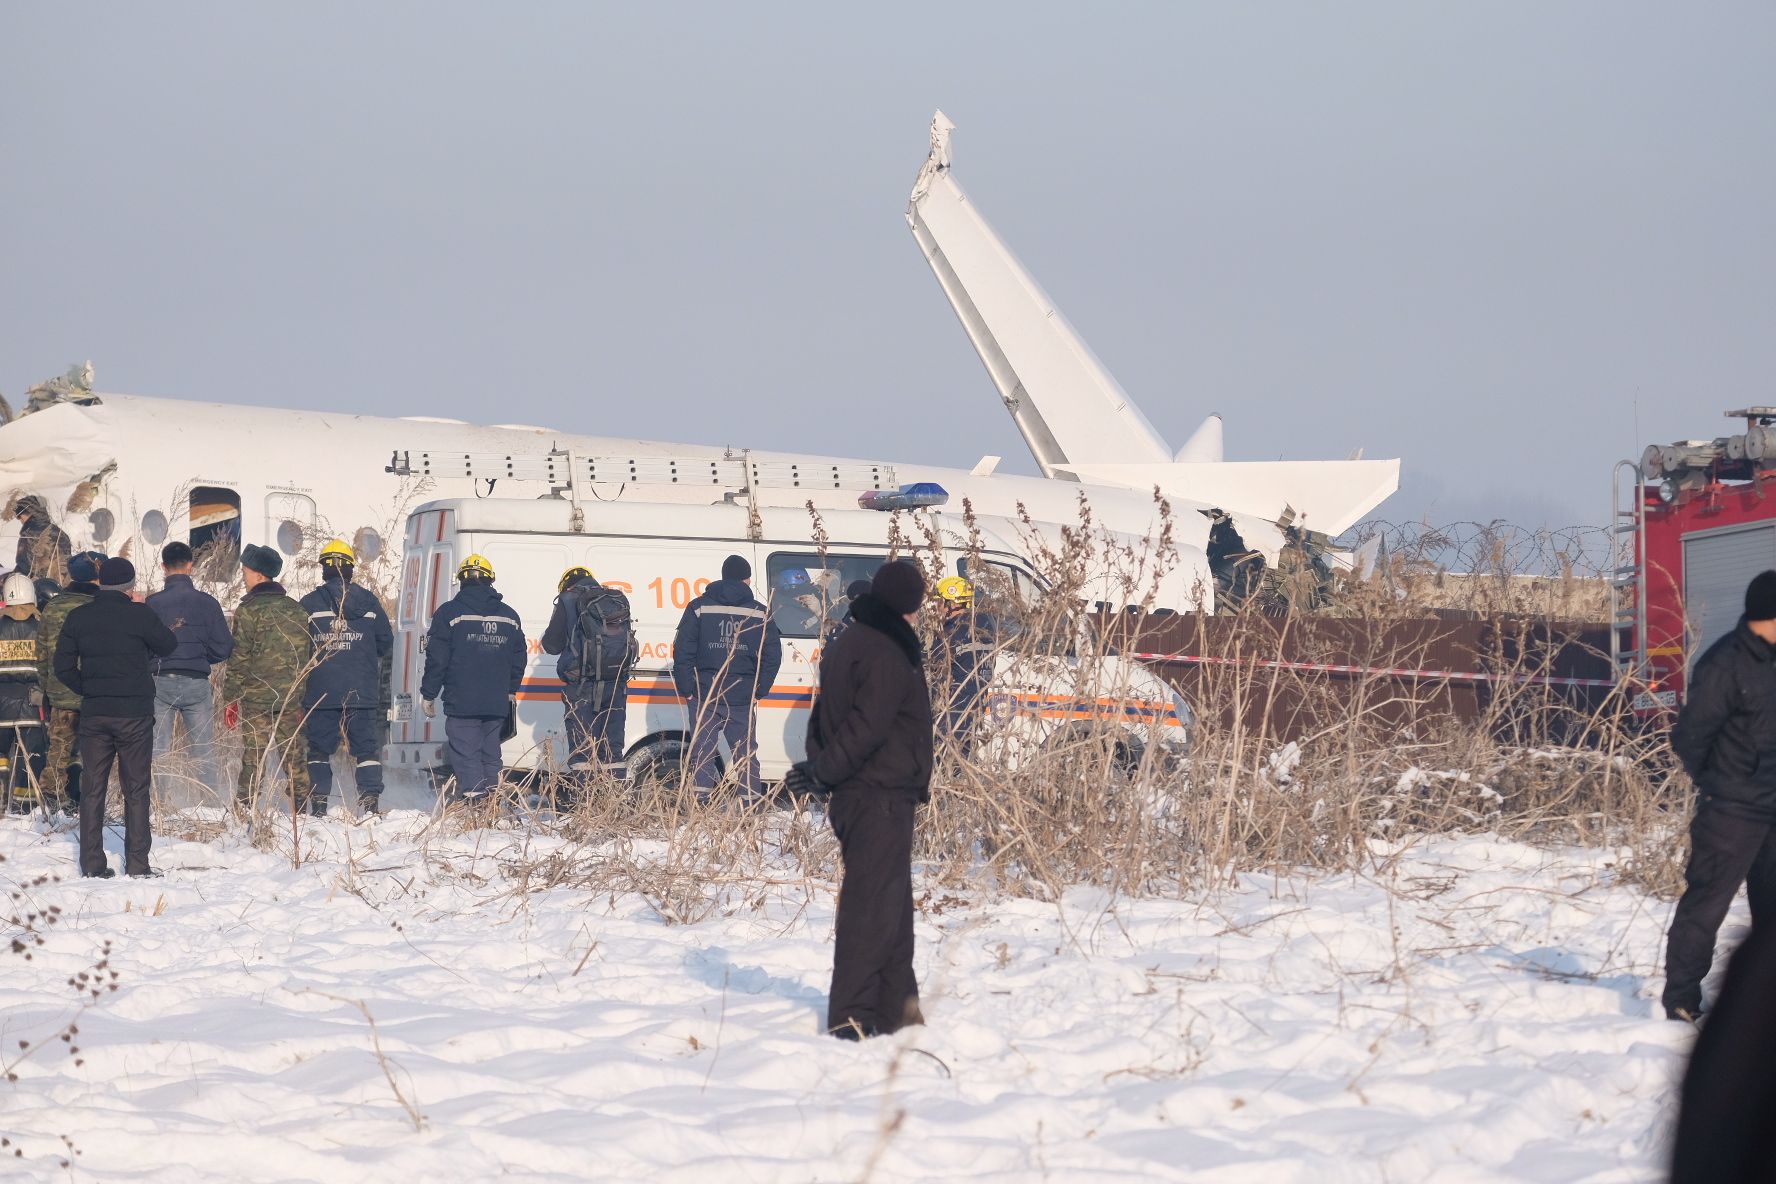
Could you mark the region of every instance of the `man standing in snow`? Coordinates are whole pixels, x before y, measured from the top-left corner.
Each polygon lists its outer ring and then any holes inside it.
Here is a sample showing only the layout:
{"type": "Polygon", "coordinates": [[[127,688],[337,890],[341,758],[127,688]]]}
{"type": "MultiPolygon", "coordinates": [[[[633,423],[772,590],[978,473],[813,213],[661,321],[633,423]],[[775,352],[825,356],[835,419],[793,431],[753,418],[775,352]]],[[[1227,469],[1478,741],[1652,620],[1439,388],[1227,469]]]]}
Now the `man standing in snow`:
{"type": "Polygon", "coordinates": [[[1712,966],[1716,934],[1741,884],[1747,885],[1754,926],[1776,924],[1776,569],[1757,574],[1746,590],[1743,617],[1731,633],[1717,641],[1696,663],[1689,681],[1686,701],[1671,734],[1671,746],[1698,789],[1684,893],[1677,906],[1668,936],[1663,1004],[1670,1019],[1694,1022],[1702,1013],[1701,985],[1712,966]]]}
{"type": "Polygon", "coordinates": [[[675,635],[673,676],[677,692],[686,700],[691,737],[688,760],[693,784],[702,789],[713,788],[719,778],[719,742],[725,738],[730,749],[732,770],[743,792],[757,793],[759,773],[755,741],[755,716],[758,699],[770,692],[781,663],[781,634],[764,606],[753,597],[750,586],[751,564],[741,555],[729,555],[722,564],[721,577],[687,605],[675,635]]]}
{"type": "Polygon", "coordinates": [[[502,732],[521,686],[528,652],[519,616],[494,588],[495,570],[486,558],[478,554],[468,556],[458,568],[459,594],[435,610],[428,633],[420,693],[428,719],[436,715],[438,696],[443,696],[447,742],[458,795],[469,802],[483,800],[497,787],[502,767],[501,748],[502,732]]]}
{"type": "Polygon", "coordinates": [[[920,642],[913,626],[925,597],[925,578],[915,563],[898,559],[878,569],[869,592],[852,603],[853,623],[825,649],[820,664],[820,692],[809,722],[806,760],[793,767],[785,786],[792,793],[831,792],[827,815],[840,844],[844,875],[837,912],[833,977],[829,997],[828,1032],[842,1039],[857,1040],[923,1022],[913,964],[914,942],[911,861],[915,808],[928,800],[933,760],[933,719],[920,642]]]}

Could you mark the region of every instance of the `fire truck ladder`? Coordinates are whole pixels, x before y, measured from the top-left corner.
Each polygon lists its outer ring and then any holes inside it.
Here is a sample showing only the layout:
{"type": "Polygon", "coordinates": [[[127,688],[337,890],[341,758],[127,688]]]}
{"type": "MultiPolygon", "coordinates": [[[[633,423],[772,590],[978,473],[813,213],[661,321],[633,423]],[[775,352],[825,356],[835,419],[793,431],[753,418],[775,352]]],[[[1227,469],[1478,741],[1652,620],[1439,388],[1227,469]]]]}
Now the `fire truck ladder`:
{"type": "Polygon", "coordinates": [[[1643,679],[1646,674],[1646,594],[1642,554],[1644,542],[1645,498],[1641,465],[1633,460],[1618,461],[1612,473],[1612,514],[1609,538],[1610,554],[1609,596],[1611,664],[1618,685],[1626,680],[1643,679]],[[1625,504],[1623,485],[1624,474],[1629,478],[1632,504],[1625,504]]]}

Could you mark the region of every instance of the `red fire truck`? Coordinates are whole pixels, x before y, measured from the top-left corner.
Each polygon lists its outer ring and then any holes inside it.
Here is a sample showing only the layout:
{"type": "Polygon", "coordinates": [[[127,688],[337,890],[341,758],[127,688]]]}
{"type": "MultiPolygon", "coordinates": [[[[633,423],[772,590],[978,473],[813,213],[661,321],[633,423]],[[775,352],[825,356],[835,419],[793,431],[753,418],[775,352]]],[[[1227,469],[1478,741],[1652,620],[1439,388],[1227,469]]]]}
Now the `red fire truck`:
{"type": "Polygon", "coordinates": [[[1614,560],[1611,584],[1612,656],[1618,677],[1629,681],[1635,712],[1648,717],[1672,711],[1682,703],[1685,673],[1698,655],[1737,624],[1747,583],[1758,573],[1776,565],[1776,407],[1751,407],[1726,413],[1745,424],[1742,433],[1647,447],[1638,462],[1620,461],[1615,470],[1614,560]]]}

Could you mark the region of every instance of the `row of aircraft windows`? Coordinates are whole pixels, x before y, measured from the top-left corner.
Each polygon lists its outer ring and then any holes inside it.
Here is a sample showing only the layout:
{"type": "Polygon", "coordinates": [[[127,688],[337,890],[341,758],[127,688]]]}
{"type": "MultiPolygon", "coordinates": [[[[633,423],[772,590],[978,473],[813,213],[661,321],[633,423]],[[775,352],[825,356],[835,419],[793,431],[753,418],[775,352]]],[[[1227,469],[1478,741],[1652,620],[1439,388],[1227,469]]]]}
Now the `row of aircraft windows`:
{"type": "MultiPolygon", "coordinates": [[[[238,550],[241,544],[241,508],[239,496],[232,491],[214,487],[201,487],[192,491],[190,506],[190,543],[195,551],[220,545],[238,550]]],[[[285,518],[275,528],[273,542],[284,555],[293,556],[301,551],[314,529],[314,523],[285,518]]],[[[141,516],[138,535],[149,546],[158,547],[167,540],[170,529],[169,517],[160,509],[151,509],[141,516]]],[[[375,528],[366,526],[358,529],[352,537],[352,544],[361,561],[375,560],[383,553],[383,539],[375,528]]],[[[94,542],[103,545],[112,541],[117,529],[116,515],[111,509],[102,507],[89,514],[89,524],[94,542]]]]}

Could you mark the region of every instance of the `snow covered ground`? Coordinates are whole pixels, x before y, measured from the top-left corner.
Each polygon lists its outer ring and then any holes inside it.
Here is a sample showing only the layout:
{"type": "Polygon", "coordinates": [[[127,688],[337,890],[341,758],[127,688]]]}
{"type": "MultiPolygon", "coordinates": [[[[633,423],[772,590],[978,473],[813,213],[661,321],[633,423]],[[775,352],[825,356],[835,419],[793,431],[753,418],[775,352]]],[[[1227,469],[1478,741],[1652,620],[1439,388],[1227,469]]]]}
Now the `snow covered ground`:
{"type": "MultiPolygon", "coordinates": [[[[65,1180],[63,1136],[78,1149],[73,1179],[167,1182],[520,1180],[921,1181],[1605,1182],[1657,1180],[1688,1032],[1654,1016],[1664,904],[1612,884],[1605,854],[1543,851],[1489,838],[1423,840],[1375,878],[1249,878],[1213,897],[1115,902],[1081,889],[1062,903],[965,900],[933,889],[917,929],[928,1027],[858,1046],[819,1036],[830,955],[832,888],[791,879],[739,894],[730,914],[691,925],[667,924],[644,899],[559,890],[516,895],[502,869],[526,836],[502,830],[442,838],[425,814],[404,811],[360,827],[332,820],[311,829],[319,855],[301,866],[233,839],[156,842],[162,881],[56,882],[28,890],[27,900],[65,910],[31,961],[0,952],[0,1060],[74,1015],[69,979],[109,940],[120,986],[78,1016],[77,1057],[57,1042],[16,1064],[17,1083],[0,1085],[0,1131],[25,1151],[6,1178],[65,1180]]],[[[0,821],[0,881],[75,873],[73,838],[14,817],[0,821]]],[[[527,854],[546,855],[558,841],[533,838],[527,854]]]]}

